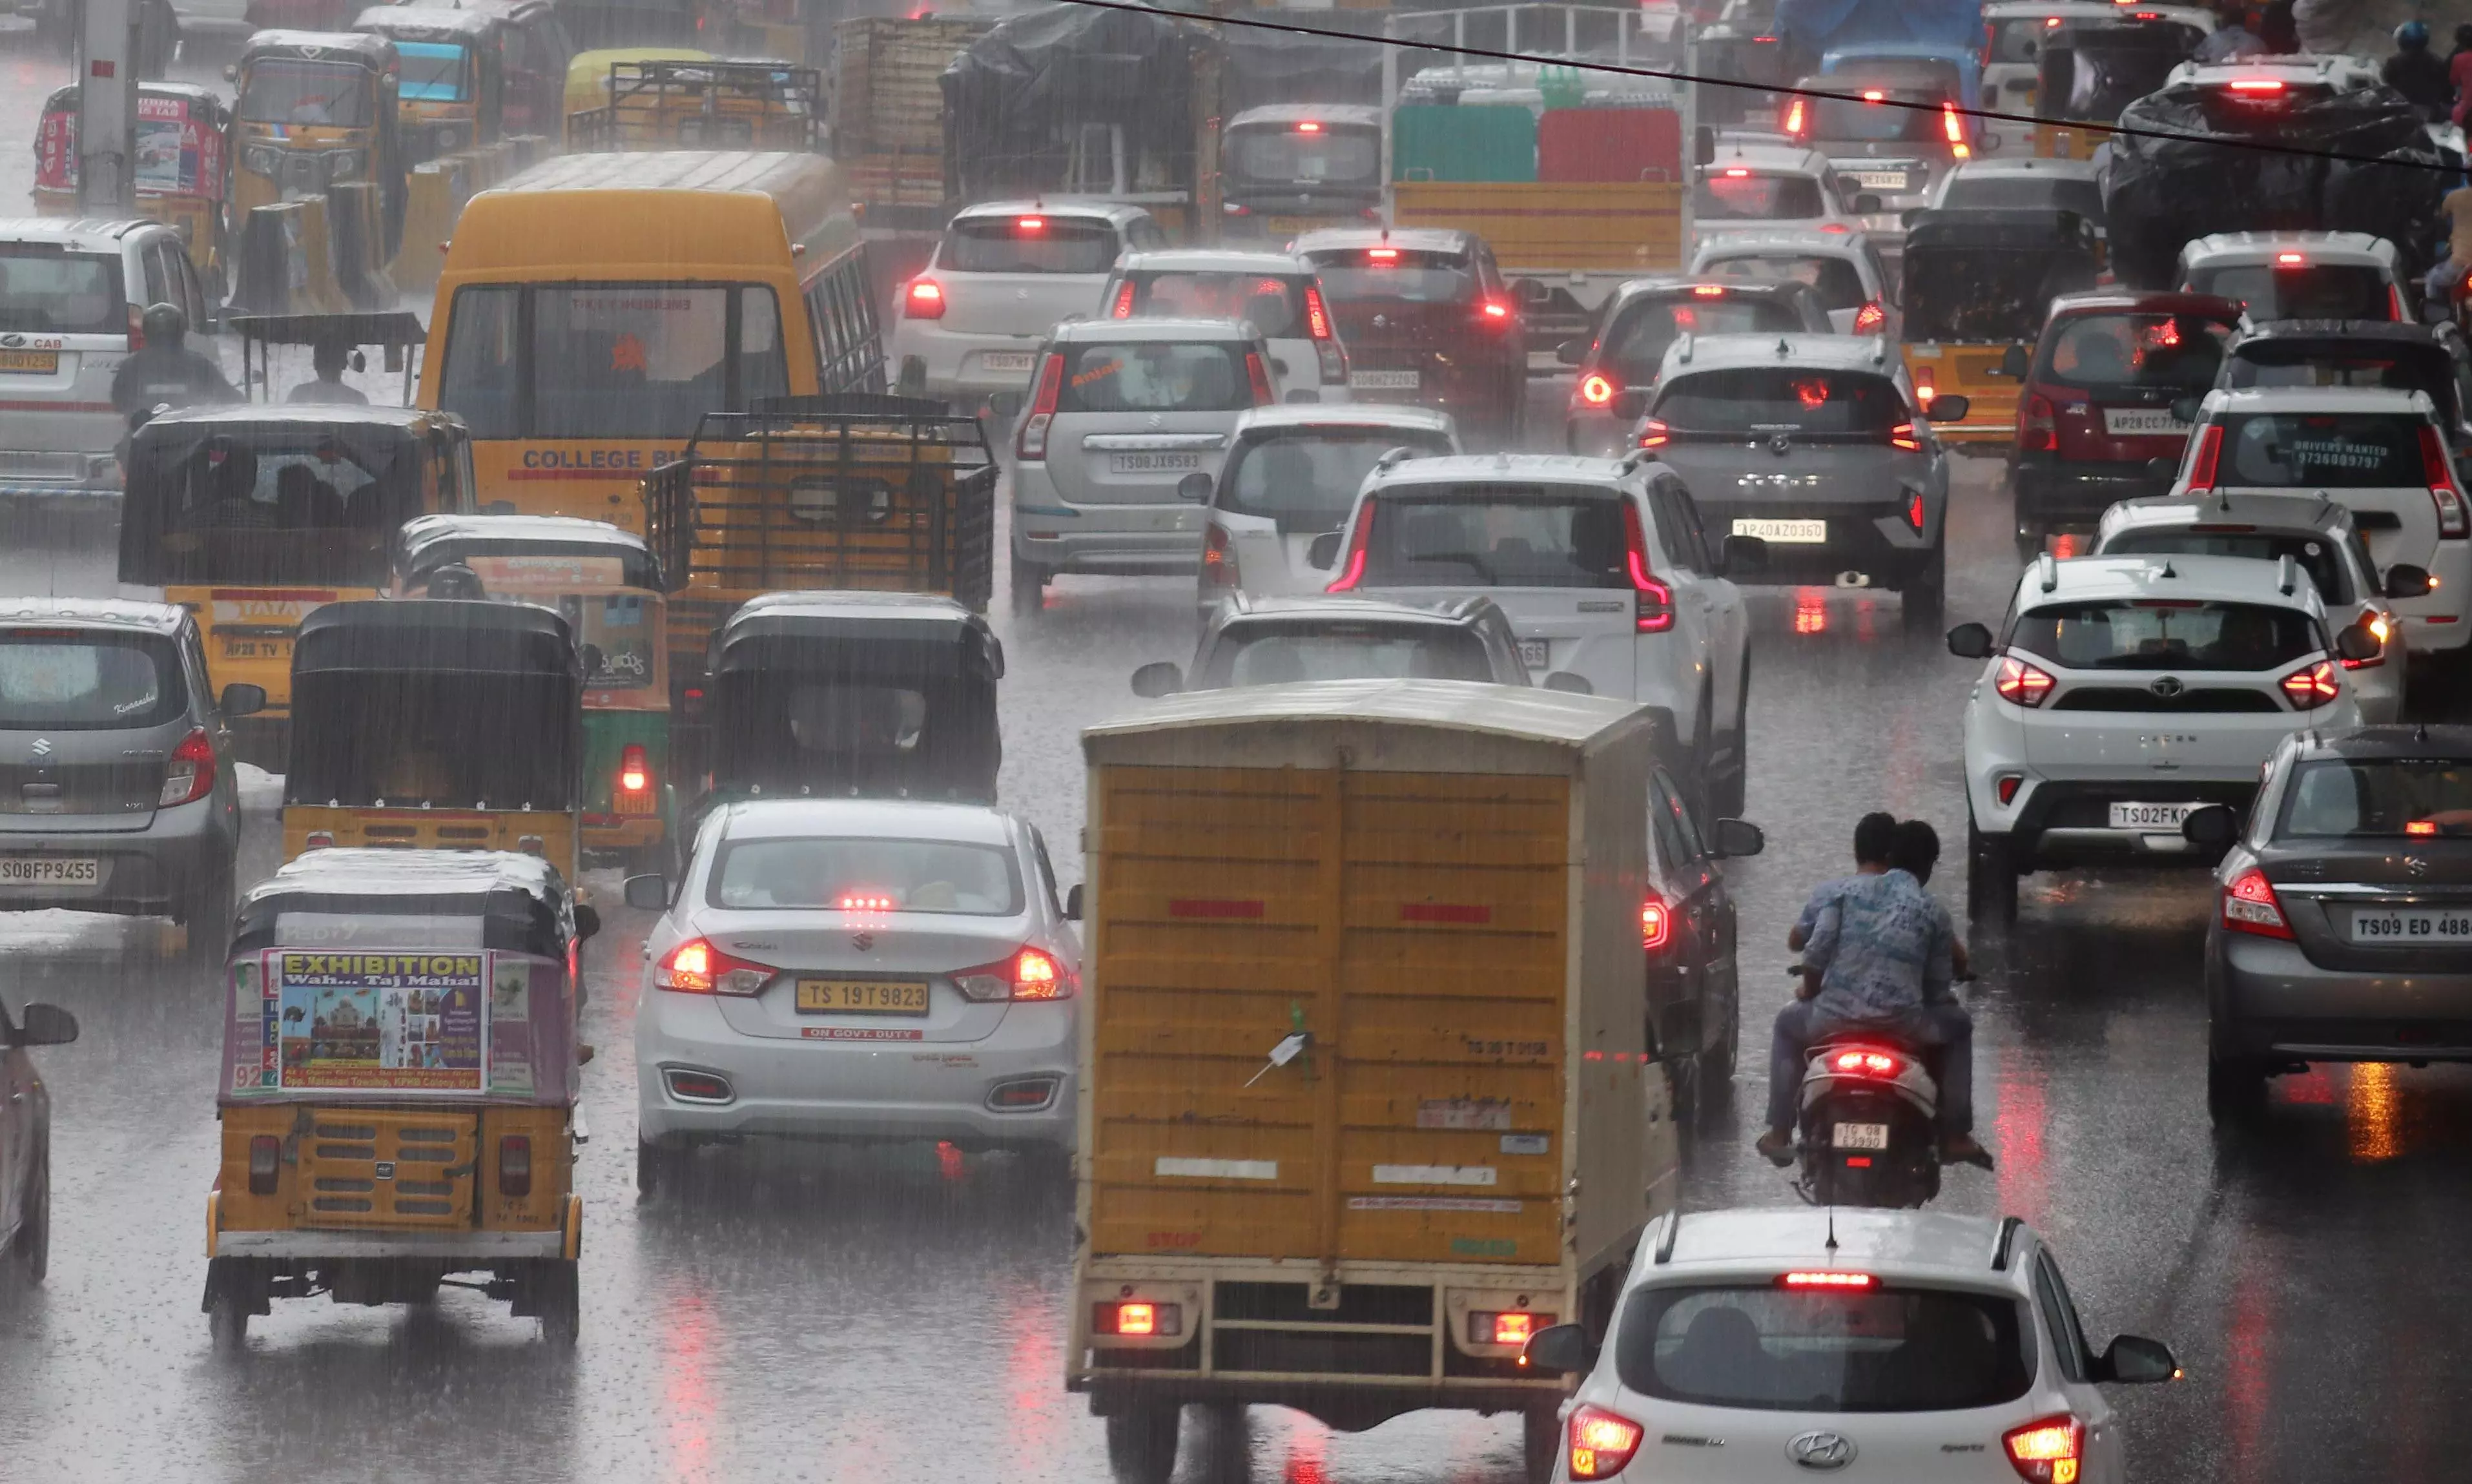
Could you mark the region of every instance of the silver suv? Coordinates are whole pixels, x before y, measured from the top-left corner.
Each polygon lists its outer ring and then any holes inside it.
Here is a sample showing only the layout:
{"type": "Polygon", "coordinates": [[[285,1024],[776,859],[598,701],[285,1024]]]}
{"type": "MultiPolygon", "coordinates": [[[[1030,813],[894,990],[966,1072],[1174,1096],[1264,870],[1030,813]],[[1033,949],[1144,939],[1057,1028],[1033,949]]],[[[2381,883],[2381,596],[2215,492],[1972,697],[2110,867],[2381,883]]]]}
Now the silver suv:
{"type": "Polygon", "coordinates": [[[226,947],[240,819],[228,720],[262,708],[266,695],[257,685],[237,683],[213,696],[197,622],[177,604],[29,598],[0,605],[0,912],[59,907],[130,915],[162,915],[188,925],[191,954],[204,961],[226,947]]]}

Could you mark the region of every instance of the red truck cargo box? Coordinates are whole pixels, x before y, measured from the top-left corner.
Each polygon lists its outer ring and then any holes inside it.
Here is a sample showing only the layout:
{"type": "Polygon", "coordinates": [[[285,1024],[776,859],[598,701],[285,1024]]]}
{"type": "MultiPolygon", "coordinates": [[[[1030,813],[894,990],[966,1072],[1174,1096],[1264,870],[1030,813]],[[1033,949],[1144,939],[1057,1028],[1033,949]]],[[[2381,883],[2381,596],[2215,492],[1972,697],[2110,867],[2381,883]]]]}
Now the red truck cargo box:
{"type": "Polygon", "coordinates": [[[1538,181],[1559,183],[1628,181],[1676,181],[1681,180],[1681,115],[1668,108],[1593,108],[1545,110],[1538,123],[1538,181]]]}

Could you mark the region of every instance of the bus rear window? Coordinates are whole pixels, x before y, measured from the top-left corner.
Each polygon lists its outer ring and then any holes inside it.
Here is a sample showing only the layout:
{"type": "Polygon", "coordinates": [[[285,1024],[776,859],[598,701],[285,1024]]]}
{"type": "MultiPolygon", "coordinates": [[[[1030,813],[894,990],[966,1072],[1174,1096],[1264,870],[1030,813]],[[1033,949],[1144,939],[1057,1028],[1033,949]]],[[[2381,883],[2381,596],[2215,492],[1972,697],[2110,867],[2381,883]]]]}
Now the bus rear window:
{"type": "Polygon", "coordinates": [[[1027,215],[1016,218],[986,218],[957,222],[948,227],[937,255],[937,266],[950,271],[979,273],[1103,275],[1112,267],[1120,250],[1115,229],[1105,222],[1027,215]]]}
{"type": "Polygon", "coordinates": [[[744,411],[753,400],[788,395],[787,361],[774,291],[762,285],[607,283],[465,286],[455,293],[441,388],[441,405],[464,419],[475,438],[689,438],[704,412],[744,411]]]}

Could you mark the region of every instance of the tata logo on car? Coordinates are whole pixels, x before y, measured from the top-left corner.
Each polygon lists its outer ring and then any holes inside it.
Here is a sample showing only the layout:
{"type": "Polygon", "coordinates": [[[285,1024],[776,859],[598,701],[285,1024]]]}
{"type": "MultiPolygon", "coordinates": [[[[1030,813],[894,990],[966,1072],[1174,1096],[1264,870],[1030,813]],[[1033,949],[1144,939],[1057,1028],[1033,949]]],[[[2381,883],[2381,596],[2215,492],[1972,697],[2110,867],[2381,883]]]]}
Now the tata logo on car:
{"type": "Polygon", "coordinates": [[[1846,1467],[1856,1457],[1857,1448],[1850,1439],[1831,1431],[1812,1431],[1795,1436],[1785,1446],[1788,1457],[1801,1467],[1816,1471],[1835,1471],[1846,1467]]]}

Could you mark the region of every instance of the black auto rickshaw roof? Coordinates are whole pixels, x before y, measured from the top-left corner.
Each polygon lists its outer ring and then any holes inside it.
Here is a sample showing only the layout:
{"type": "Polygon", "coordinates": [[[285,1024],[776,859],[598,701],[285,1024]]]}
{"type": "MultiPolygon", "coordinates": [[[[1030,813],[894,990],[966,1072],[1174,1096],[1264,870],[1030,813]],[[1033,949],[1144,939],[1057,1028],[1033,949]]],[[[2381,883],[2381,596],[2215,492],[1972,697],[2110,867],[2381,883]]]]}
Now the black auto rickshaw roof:
{"type": "Polygon", "coordinates": [[[2431,326],[2404,322],[2359,320],[2270,320],[2258,323],[2234,342],[2233,349],[2238,353],[2258,346],[2294,348],[2360,345],[2422,353],[2437,361],[2452,362],[2453,352],[2431,326]]]}
{"type": "Polygon", "coordinates": [[[390,37],[452,36],[473,41],[487,38],[506,23],[504,17],[485,12],[427,6],[382,5],[366,8],[352,22],[355,31],[366,29],[390,37]]]}
{"type": "Polygon", "coordinates": [[[294,649],[294,676],[371,671],[562,676],[581,688],[582,675],[581,659],[569,623],[555,610],[528,604],[449,599],[378,600],[339,602],[315,609],[300,622],[294,649]]]}
{"type": "Polygon", "coordinates": [[[2007,250],[2094,252],[2094,226],[2078,212],[2057,208],[1981,207],[1918,210],[1908,222],[1904,251],[1942,250],[1965,251],[2007,250]]]}
{"type": "Polygon", "coordinates": [[[253,33],[244,46],[242,64],[266,58],[288,58],[310,60],[352,62],[371,70],[384,70],[394,65],[396,54],[392,39],[368,33],[265,30],[253,33]]]}
{"type": "Polygon", "coordinates": [[[711,669],[716,673],[778,668],[865,668],[868,654],[896,645],[902,647],[901,668],[915,671],[921,646],[940,651],[946,661],[932,668],[956,676],[966,670],[990,682],[1004,675],[1003,649],[985,617],[947,596],[911,593],[837,591],[765,594],[744,604],[713,637],[711,669]]]}
{"type": "Polygon", "coordinates": [[[480,946],[529,953],[545,958],[562,957],[572,922],[565,884],[554,866],[541,857],[507,851],[331,848],[306,851],[245,894],[236,918],[233,947],[236,952],[279,946],[279,917],[287,912],[380,917],[479,917],[482,928],[480,946]]]}

